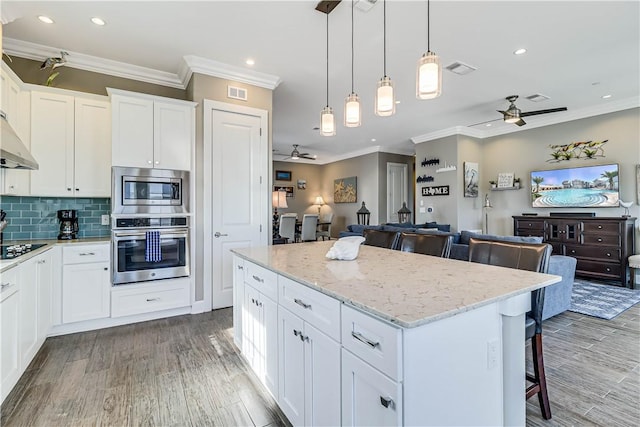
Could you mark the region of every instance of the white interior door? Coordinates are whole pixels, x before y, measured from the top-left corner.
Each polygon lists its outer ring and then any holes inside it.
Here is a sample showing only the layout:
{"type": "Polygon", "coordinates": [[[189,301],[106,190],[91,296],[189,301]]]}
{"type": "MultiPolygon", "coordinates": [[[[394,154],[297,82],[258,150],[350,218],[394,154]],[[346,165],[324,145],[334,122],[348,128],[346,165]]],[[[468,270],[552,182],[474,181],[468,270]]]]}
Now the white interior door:
{"type": "Polygon", "coordinates": [[[407,175],[408,171],[407,164],[392,163],[388,162],[387,165],[387,222],[398,222],[398,211],[402,206],[402,202],[408,202],[408,192],[407,175]]]}
{"type": "Polygon", "coordinates": [[[204,102],[205,149],[205,163],[211,166],[205,170],[205,213],[204,217],[205,235],[204,267],[205,299],[210,285],[212,309],[227,307],[233,305],[233,263],[231,249],[268,244],[269,195],[267,174],[269,161],[267,132],[260,130],[266,128],[266,111],[209,101],[204,102]]]}

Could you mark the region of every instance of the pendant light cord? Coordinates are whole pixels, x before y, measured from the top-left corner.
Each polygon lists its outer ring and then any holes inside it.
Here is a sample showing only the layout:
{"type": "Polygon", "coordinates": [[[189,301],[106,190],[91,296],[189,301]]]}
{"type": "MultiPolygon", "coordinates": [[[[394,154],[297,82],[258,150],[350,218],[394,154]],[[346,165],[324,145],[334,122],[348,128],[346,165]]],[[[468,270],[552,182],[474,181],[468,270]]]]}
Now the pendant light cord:
{"type": "Polygon", "coordinates": [[[329,71],[329,33],[328,35],[329,29],[329,15],[327,12],[326,17],[326,102],[327,100],[326,106],[329,107],[329,75],[328,77],[329,71]]]}
{"type": "Polygon", "coordinates": [[[384,77],[387,77],[386,68],[386,0],[384,0],[383,3],[383,73],[384,77]]]}
{"type": "Polygon", "coordinates": [[[430,2],[431,1],[427,0],[427,46],[428,46],[427,50],[429,53],[430,49],[430,2]]]}
{"type": "Polygon", "coordinates": [[[352,67],[351,74],[351,83],[352,95],[354,92],[354,4],[355,0],[352,0],[351,13],[351,69],[352,67]]]}

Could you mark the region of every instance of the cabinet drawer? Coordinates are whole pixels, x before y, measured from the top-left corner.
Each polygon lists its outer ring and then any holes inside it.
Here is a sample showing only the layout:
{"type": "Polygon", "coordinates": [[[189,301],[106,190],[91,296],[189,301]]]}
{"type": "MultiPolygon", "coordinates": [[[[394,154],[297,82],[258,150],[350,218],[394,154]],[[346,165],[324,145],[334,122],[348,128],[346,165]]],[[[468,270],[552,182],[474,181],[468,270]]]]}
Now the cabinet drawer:
{"type": "Polygon", "coordinates": [[[121,285],[112,289],[112,308],[111,313],[112,317],[118,317],[176,308],[185,307],[190,305],[190,297],[189,280],[171,280],[166,283],[159,281],[141,285],[121,285]]]}
{"type": "MultiPolygon", "coordinates": [[[[520,219],[516,221],[516,229],[522,230],[526,230],[530,232],[535,231],[544,232],[544,221],[540,221],[524,220],[520,219]]],[[[539,234],[534,234],[537,235],[539,234]]]]}
{"type": "Polygon", "coordinates": [[[88,263],[110,261],[110,244],[100,244],[98,245],[83,245],[63,246],[63,264],[69,264],[88,263]]]}
{"type": "Polygon", "coordinates": [[[599,234],[601,233],[620,234],[620,224],[617,222],[600,222],[602,223],[594,222],[583,222],[582,226],[584,233],[595,233],[599,234]]]}
{"type": "Polygon", "coordinates": [[[279,300],[279,304],[298,316],[335,340],[340,342],[340,302],[315,290],[282,276],[278,276],[279,300]]]}
{"type": "Polygon", "coordinates": [[[566,245],[566,255],[574,257],[583,257],[596,258],[606,260],[619,261],[621,258],[621,252],[618,247],[578,246],[566,245]]]}
{"type": "Polygon", "coordinates": [[[401,365],[402,339],[401,330],[348,306],[342,304],[342,346],[395,380],[402,379],[401,365]]]}
{"type": "Polygon", "coordinates": [[[614,278],[620,277],[622,269],[620,264],[609,263],[579,259],[577,261],[576,272],[583,274],[589,274],[599,276],[608,276],[614,278]]]}
{"type": "Polygon", "coordinates": [[[245,282],[249,284],[259,291],[276,302],[278,293],[277,288],[277,274],[274,272],[250,262],[245,261],[244,266],[244,271],[245,273],[244,278],[245,282]]]}
{"type": "Polygon", "coordinates": [[[3,301],[13,294],[19,290],[18,281],[18,275],[19,269],[18,265],[13,267],[4,271],[0,274],[1,278],[0,301],[3,301]]]}
{"type": "Polygon", "coordinates": [[[602,245],[619,246],[620,244],[620,235],[593,234],[582,234],[582,244],[593,244],[602,245]]]}

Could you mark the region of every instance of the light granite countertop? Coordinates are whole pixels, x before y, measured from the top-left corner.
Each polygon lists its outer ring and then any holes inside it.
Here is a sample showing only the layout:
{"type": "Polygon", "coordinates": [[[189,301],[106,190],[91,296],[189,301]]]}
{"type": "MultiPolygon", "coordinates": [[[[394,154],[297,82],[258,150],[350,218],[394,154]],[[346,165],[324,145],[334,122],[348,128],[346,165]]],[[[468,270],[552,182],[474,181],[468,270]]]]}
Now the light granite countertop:
{"type": "Polygon", "coordinates": [[[14,259],[0,260],[0,273],[46,251],[55,246],[63,246],[81,244],[87,244],[106,243],[110,242],[110,236],[105,237],[96,237],[68,240],[47,239],[31,240],[23,240],[7,241],[3,242],[3,245],[10,245],[30,243],[33,244],[44,244],[47,245],[24,254],[14,259]]]}
{"type": "Polygon", "coordinates": [[[410,253],[362,245],[357,260],[349,261],[328,260],[325,255],[335,241],[327,241],[232,249],[234,253],[243,258],[342,301],[371,313],[400,326],[410,328],[429,323],[540,288],[561,281],[561,276],[544,274],[410,253]]]}

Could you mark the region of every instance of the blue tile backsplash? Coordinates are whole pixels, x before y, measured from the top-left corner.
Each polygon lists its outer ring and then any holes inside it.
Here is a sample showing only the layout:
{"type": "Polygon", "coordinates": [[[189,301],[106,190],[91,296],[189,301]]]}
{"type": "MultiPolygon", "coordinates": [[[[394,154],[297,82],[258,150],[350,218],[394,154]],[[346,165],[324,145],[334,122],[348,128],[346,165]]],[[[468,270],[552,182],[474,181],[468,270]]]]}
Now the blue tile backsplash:
{"type": "Polygon", "coordinates": [[[110,235],[110,225],[105,226],[101,225],[101,215],[111,213],[110,198],[68,198],[1,196],[0,201],[0,207],[7,213],[6,218],[8,224],[4,231],[4,240],[56,239],[59,232],[59,222],[57,218],[57,211],[64,209],[74,209],[78,211],[79,238],[96,237],[106,237],[110,235]]]}

